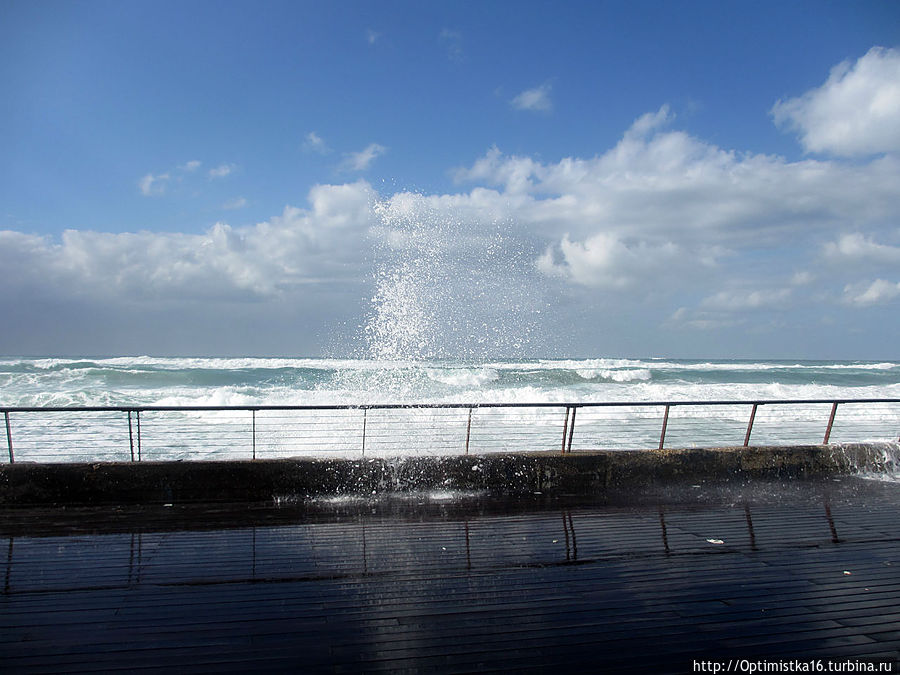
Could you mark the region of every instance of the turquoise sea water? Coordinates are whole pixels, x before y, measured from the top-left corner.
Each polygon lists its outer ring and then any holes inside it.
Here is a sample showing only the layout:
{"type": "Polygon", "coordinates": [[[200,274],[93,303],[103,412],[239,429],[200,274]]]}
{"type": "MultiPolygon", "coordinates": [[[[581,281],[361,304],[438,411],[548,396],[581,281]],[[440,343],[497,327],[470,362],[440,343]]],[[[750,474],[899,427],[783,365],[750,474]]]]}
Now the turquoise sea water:
{"type": "Polygon", "coordinates": [[[162,358],[144,356],[103,358],[0,358],[0,406],[138,405],[168,405],[343,404],[447,402],[506,402],[515,403],[623,401],[731,400],[900,397],[900,362],[846,361],[793,361],[697,360],[597,358],[584,359],[463,362],[453,361],[386,362],[369,360],[289,358],[162,358]]]}
{"type": "MultiPolygon", "coordinates": [[[[823,442],[831,410],[831,403],[751,406],[754,401],[832,399],[900,399],[900,362],[625,359],[546,359],[507,361],[393,361],[293,358],[160,358],[147,356],[102,358],[0,358],[0,407],[153,406],[353,406],[402,403],[503,404],[544,404],[540,407],[415,410],[212,411],[145,411],[135,418],[125,413],[11,412],[10,430],[17,461],[68,461],[280,457],[305,455],[350,457],[539,450],[559,451],[571,435],[573,450],[657,448],[665,415],[666,447],[742,445],[753,414],[753,444],[802,444],[823,442]],[[571,430],[567,405],[606,402],[629,405],[580,408],[571,430]],[[691,401],[700,405],[663,405],[691,401]]],[[[842,404],[830,433],[830,442],[896,441],[900,430],[900,403],[842,404]]]]}

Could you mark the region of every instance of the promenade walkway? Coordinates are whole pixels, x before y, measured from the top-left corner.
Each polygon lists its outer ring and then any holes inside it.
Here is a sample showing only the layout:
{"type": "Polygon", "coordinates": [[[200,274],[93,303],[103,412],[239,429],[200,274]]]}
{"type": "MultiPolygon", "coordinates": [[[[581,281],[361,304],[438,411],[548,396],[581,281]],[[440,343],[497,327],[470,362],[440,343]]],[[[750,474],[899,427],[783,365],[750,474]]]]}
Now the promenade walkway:
{"type": "Polygon", "coordinates": [[[0,667],[3,672],[264,672],[484,672],[502,670],[549,672],[697,672],[697,662],[736,659],[894,658],[900,653],[900,485],[846,478],[782,483],[684,485],[615,499],[528,497],[507,498],[478,494],[426,493],[363,498],[321,499],[277,506],[253,504],[59,509],[8,508],[0,511],[0,667]]]}

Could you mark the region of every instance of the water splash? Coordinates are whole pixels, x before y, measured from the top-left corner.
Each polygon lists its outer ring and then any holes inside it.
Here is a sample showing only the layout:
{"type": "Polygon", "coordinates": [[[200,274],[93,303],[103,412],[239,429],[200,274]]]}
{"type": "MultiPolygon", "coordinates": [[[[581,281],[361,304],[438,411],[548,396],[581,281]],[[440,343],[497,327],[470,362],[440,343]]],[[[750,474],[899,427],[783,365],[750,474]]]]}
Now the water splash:
{"type": "Polygon", "coordinates": [[[510,235],[508,223],[483,223],[433,203],[431,198],[403,192],[375,205],[381,225],[374,230],[376,260],[372,309],[364,330],[368,358],[393,361],[416,361],[432,359],[480,360],[502,356],[517,356],[534,344],[536,321],[544,300],[539,293],[533,253],[527,243],[510,235]]]}
{"type": "Polygon", "coordinates": [[[838,458],[851,474],[868,479],[886,482],[900,483],[900,442],[873,442],[871,443],[857,443],[841,444],[834,446],[833,451],[837,453],[838,458]]]}
{"type": "MultiPolygon", "coordinates": [[[[353,390],[377,392],[382,399],[421,401],[425,392],[434,388],[429,363],[450,361],[462,364],[481,363],[489,359],[520,356],[537,348],[537,320],[545,303],[531,245],[512,234],[510,222],[485,222],[423,195],[400,193],[375,203],[378,224],[372,231],[374,250],[373,292],[368,316],[359,329],[364,346],[360,357],[378,363],[384,367],[354,374],[353,390]],[[360,375],[368,381],[358,382],[360,375]]],[[[340,375],[346,385],[348,375],[340,375]]]]}

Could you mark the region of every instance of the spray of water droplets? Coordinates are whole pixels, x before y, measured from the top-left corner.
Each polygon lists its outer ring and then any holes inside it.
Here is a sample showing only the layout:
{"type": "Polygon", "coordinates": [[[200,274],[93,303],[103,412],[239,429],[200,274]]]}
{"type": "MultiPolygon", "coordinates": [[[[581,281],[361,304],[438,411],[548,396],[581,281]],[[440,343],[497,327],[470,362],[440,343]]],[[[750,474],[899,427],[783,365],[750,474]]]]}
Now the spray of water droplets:
{"type": "Polygon", "coordinates": [[[428,198],[408,193],[403,193],[375,204],[381,225],[375,232],[376,242],[375,290],[371,313],[363,329],[368,356],[380,360],[413,360],[450,359],[468,361],[507,356],[520,356],[535,340],[535,316],[543,302],[537,289],[532,253],[525,243],[509,235],[509,225],[480,222],[448,209],[436,207],[428,198]]]}
{"type": "Polygon", "coordinates": [[[534,251],[525,241],[513,235],[511,223],[487,223],[450,207],[438,199],[402,192],[375,204],[378,225],[372,229],[374,259],[372,294],[369,313],[360,329],[364,358],[383,365],[367,372],[368,388],[388,397],[418,400],[428,397],[427,362],[440,361],[475,363],[497,358],[519,358],[536,347],[538,318],[545,301],[534,264],[534,251]]]}

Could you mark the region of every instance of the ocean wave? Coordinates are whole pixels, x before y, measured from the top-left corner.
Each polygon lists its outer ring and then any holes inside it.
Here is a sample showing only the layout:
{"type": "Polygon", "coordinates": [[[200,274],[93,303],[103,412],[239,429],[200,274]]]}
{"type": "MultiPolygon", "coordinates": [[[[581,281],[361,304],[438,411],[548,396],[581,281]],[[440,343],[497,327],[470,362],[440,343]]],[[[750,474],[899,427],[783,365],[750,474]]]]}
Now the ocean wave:
{"type": "Polygon", "coordinates": [[[654,358],[650,359],[606,358],[517,360],[513,361],[493,361],[475,364],[460,362],[422,361],[381,361],[368,359],[287,357],[172,357],[131,356],[98,358],[36,358],[10,357],[0,358],[0,372],[9,372],[102,369],[126,370],[136,372],[147,370],[259,370],[304,369],[324,371],[359,371],[412,369],[425,367],[437,370],[464,368],[476,369],[487,368],[497,371],[518,371],[524,373],[559,370],[570,371],[636,370],[640,369],[678,371],[765,371],[854,370],[887,371],[900,369],[900,362],[880,361],[742,361],[716,360],[701,361],[654,358]]]}
{"type": "Polygon", "coordinates": [[[609,358],[590,358],[588,359],[537,359],[529,361],[492,361],[486,364],[488,367],[500,370],[516,370],[528,372],[551,370],[567,370],[576,371],[580,369],[609,369],[643,367],[649,365],[646,361],[631,359],[609,358]]]}
{"type": "Polygon", "coordinates": [[[160,406],[238,406],[269,405],[280,405],[267,396],[260,397],[258,393],[243,391],[227,387],[223,387],[212,390],[205,390],[185,391],[160,397],[153,404],[160,406]]]}
{"type": "Polygon", "coordinates": [[[663,360],[656,360],[649,363],[653,368],[663,370],[708,371],[775,371],[796,370],[800,371],[813,370],[885,370],[900,369],[900,362],[815,362],[769,361],[747,362],[736,361],[703,361],[699,362],[663,360]]]}
{"type": "Polygon", "coordinates": [[[523,403],[716,400],[893,398],[900,397],[899,362],[744,362],[611,359],[544,359],[469,363],[461,361],[384,362],[372,360],[289,358],[170,358],[143,356],[102,359],[0,358],[0,404],[11,407],[121,405],[320,405],[377,403],[506,402],[523,403]]]}
{"type": "Polygon", "coordinates": [[[580,369],[575,371],[580,377],[586,380],[591,380],[598,379],[620,383],[651,380],[652,376],[650,369],[634,369],[622,370],[600,369],[580,369]]]}
{"type": "Polygon", "coordinates": [[[499,373],[494,368],[482,368],[480,369],[425,369],[425,372],[430,379],[448,385],[458,387],[472,387],[481,386],[490,382],[496,382],[499,378],[499,373]]]}
{"type": "Polygon", "coordinates": [[[385,366],[376,362],[347,359],[334,359],[278,357],[167,357],[136,356],[131,357],[82,358],[0,358],[0,370],[5,371],[27,370],[40,371],[96,369],[131,370],[138,372],[150,370],[237,370],[258,369],[262,370],[293,369],[301,368],[323,370],[334,370],[344,368],[376,368],[385,366]]]}

